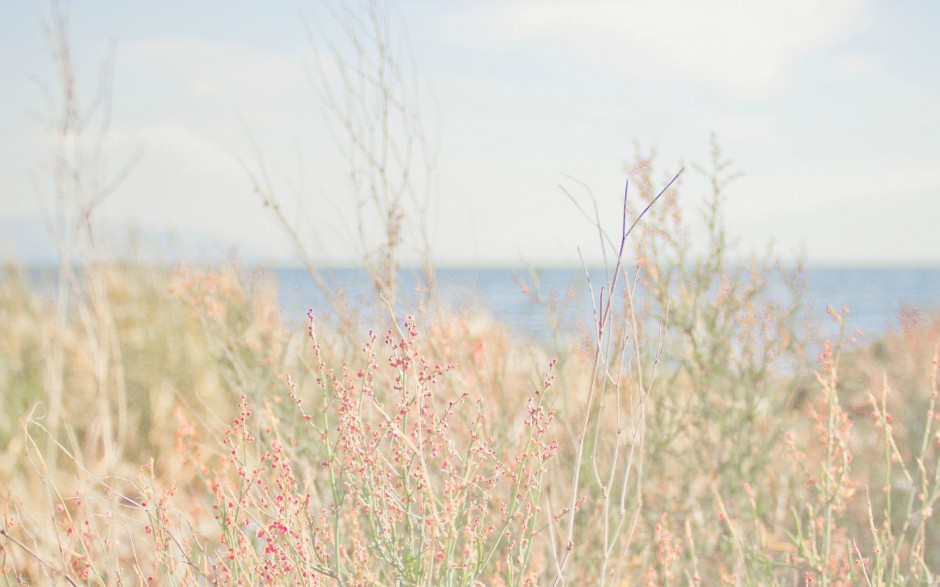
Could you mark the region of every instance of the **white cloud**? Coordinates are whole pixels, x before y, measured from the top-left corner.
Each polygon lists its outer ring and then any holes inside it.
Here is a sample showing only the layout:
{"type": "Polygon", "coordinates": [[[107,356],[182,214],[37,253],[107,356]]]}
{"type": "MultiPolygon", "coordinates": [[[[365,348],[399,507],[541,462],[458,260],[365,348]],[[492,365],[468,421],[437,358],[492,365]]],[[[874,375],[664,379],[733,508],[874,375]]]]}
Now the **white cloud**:
{"type": "Polygon", "coordinates": [[[451,17],[442,35],[473,47],[508,47],[535,44],[561,58],[577,57],[585,68],[600,67],[627,78],[650,77],[697,82],[731,93],[760,96],[784,86],[801,56],[840,39],[866,22],[868,10],[863,0],[794,0],[782,2],[744,0],[628,2],[613,0],[528,0],[488,4],[482,8],[477,4],[451,17]]]}
{"type": "Polygon", "coordinates": [[[868,53],[855,51],[838,55],[833,60],[833,66],[835,71],[842,76],[849,78],[867,78],[872,76],[880,66],[879,60],[874,56],[868,53]]]}
{"type": "Polygon", "coordinates": [[[249,47],[196,39],[158,38],[136,41],[121,46],[119,58],[137,67],[154,69],[163,74],[172,73],[173,78],[184,82],[187,90],[195,95],[237,101],[248,99],[266,100],[275,99],[283,95],[306,90],[307,82],[301,56],[297,54],[285,54],[254,47],[249,47]]]}

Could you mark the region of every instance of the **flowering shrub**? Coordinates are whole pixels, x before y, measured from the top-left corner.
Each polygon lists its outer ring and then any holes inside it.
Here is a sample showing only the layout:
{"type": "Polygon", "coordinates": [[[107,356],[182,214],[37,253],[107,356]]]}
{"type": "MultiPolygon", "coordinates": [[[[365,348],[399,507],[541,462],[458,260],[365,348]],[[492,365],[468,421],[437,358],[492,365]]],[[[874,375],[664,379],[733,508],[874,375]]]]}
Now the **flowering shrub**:
{"type": "Polygon", "coordinates": [[[225,441],[234,477],[217,477],[212,485],[225,553],[213,572],[223,583],[247,576],[266,584],[314,584],[327,578],[353,584],[385,583],[470,585],[480,580],[520,584],[533,575],[532,540],[536,536],[542,478],[558,447],[547,435],[554,416],[543,406],[552,378],[530,394],[526,429],[515,447],[496,447],[478,411],[474,416],[469,392],[447,399],[436,393],[436,385],[454,366],[427,362],[418,347],[416,322],[407,320],[404,332],[368,335],[359,368],[344,364],[337,369],[324,365],[312,318],[310,329],[320,396],[315,408],[308,409],[292,385],[291,397],[310,434],[302,439],[279,439],[275,423],[257,424],[244,395],[239,405],[240,414],[226,431],[225,441]]]}
{"type": "MultiPolygon", "coordinates": [[[[562,347],[558,363],[508,337],[502,327],[478,318],[410,319],[379,334],[370,331],[358,345],[311,319],[307,332],[290,339],[269,315],[277,296],[223,283],[239,276],[222,270],[210,288],[191,273],[174,298],[187,302],[171,311],[182,328],[157,330],[142,340],[132,315],[150,316],[173,299],[140,287],[121,301],[117,337],[125,341],[162,339],[152,355],[166,365],[143,365],[129,346],[123,352],[134,398],[128,415],[145,432],[124,447],[120,475],[91,442],[100,410],[69,422],[73,437],[48,431],[39,405],[22,416],[20,435],[11,435],[0,471],[3,479],[0,575],[8,580],[97,585],[144,584],[288,585],[329,584],[568,584],[931,584],[940,564],[934,547],[940,532],[933,513],[940,495],[936,409],[937,329],[927,321],[883,340],[886,351],[836,341],[822,345],[816,364],[817,377],[791,409],[776,412],[776,425],[749,432],[771,446],[760,477],[743,477],[740,469],[693,464],[644,439],[657,431],[656,402],[673,391],[670,379],[655,384],[648,369],[657,357],[627,347],[633,327],[605,340],[616,353],[589,355],[582,346],[562,347]],[[667,501],[669,475],[686,470],[700,505],[667,501]],[[189,351],[183,363],[171,363],[174,333],[189,351]],[[171,377],[162,374],[173,364],[183,367],[171,377]],[[582,455],[579,477],[573,464],[582,455]]],[[[101,394],[93,385],[81,384],[68,404],[80,407],[101,394]]],[[[683,417],[688,434],[703,435],[711,427],[695,411],[683,417]]],[[[84,361],[77,329],[69,341],[70,360],[84,361]]],[[[26,318],[41,320],[41,301],[35,299],[26,318]]],[[[32,352],[26,344],[8,346],[8,354],[32,352]]],[[[42,363],[31,355],[6,365],[42,363]]],[[[31,298],[26,289],[3,299],[31,298]]]]}
{"type": "MultiPolygon", "coordinates": [[[[251,288],[238,268],[166,274],[134,267],[101,268],[100,303],[110,303],[108,329],[91,328],[94,303],[57,332],[60,353],[47,356],[42,334],[56,332],[46,301],[21,278],[0,282],[0,313],[11,326],[1,335],[0,380],[11,390],[9,410],[0,421],[5,447],[1,464],[0,576],[10,583],[238,585],[376,584],[469,585],[584,584],[923,585],[937,582],[940,532],[934,513],[940,490],[936,373],[940,324],[905,315],[903,330],[867,346],[842,338],[815,346],[792,327],[792,311],[765,300],[762,276],[753,272],[745,285],[716,268],[690,264],[670,277],[646,256],[628,277],[620,247],[611,281],[596,289],[593,322],[580,341],[554,340],[555,359],[480,314],[424,314],[363,335],[355,318],[309,322],[306,332],[291,333],[282,325],[274,284],[251,288]],[[54,427],[45,411],[52,371],[66,376],[60,409],[71,416],[54,427]],[[820,347],[809,380],[800,369],[803,348],[820,347]],[[654,338],[659,310],[672,330],[654,338]],[[669,301],[679,283],[681,304],[669,301]]],[[[846,312],[829,312],[845,328],[846,312]]]]}

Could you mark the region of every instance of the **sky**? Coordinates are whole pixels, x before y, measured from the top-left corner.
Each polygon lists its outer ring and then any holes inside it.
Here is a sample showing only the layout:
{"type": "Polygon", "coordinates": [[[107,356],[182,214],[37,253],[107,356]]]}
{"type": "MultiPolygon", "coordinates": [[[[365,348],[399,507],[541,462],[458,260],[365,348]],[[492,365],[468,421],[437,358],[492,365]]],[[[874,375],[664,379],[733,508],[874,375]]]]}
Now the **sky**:
{"type": "MultiPolygon", "coordinates": [[[[940,3],[924,0],[878,3],[866,0],[715,1],[487,0],[473,2],[404,0],[385,6],[391,50],[405,72],[404,94],[416,113],[409,126],[425,141],[413,144],[405,240],[405,260],[426,235],[435,260],[442,265],[563,265],[597,257],[595,227],[582,218],[562,187],[585,203],[587,185],[608,228],[616,232],[628,166],[638,151],[656,150],[657,180],[686,166],[678,202],[687,218],[695,218],[708,185],[692,164],[708,164],[712,135],[743,176],[726,189],[725,223],[741,257],[772,242],[784,260],[801,253],[813,265],[940,265],[940,54],[940,3]]],[[[295,247],[252,186],[262,169],[289,222],[318,262],[348,264],[382,240],[367,203],[363,239],[357,236],[357,189],[342,120],[325,100],[324,87],[339,88],[341,63],[355,63],[341,25],[363,19],[337,2],[127,2],[76,0],[66,5],[80,100],[88,106],[107,79],[111,104],[100,169],[107,179],[132,162],[129,172],[94,212],[102,234],[119,244],[133,231],[165,257],[204,260],[236,252],[241,259],[281,265],[297,262],[295,247]],[[114,59],[111,77],[100,75],[109,54],[114,59]]],[[[46,223],[56,205],[51,171],[59,91],[44,27],[53,4],[37,1],[0,2],[0,253],[37,263],[54,255],[46,223]]],[[[401,148],[400,123],[388,130],[401,148]]]]}

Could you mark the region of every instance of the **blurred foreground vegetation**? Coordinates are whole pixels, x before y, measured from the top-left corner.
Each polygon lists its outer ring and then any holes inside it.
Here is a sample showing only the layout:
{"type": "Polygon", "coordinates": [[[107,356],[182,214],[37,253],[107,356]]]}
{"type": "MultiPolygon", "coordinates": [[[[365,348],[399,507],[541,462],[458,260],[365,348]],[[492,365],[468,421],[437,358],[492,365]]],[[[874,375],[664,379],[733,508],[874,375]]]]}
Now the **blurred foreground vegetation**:
{"type": "MultiPolygon", "coordinates": [[[[41,292],[19,266],[7,266],[0,287],[0,382],[5,408],[0,415],[0,482],[4,524],[0,537],[0,576],[6,584],[364,584],[859,585],[936,585],[940,532],[932,507],[940,496],[936,374],[940,320],[908,314],[902,328],[876,341],[855,342],[849,315],[806,316],[798,271],[789,276],[791,297],[770,299],[764,270],[774,258],[756,259],[750,272],[729,267],[721,216],[724,162],[716,149],[711,194],[702,216],[708,237],[707,256],[691,259],[676,184],[630,237],[635,264],[615,255],[606,284],[592,284],[596,319],[573,338],[558,332],[550,346],[519,339],[481,310],[457,312],[442,306],[431,290],[405,317],[388,305],[382,323],[368,324],[334,292],[335,308],[311,319],[307,330],[291,331],[278,306],[277,283],[234,265],[166,270],[131,264],[87,263],[55,292],[41,292]],[[842,325],[842,339],[816,340],[813,327],[825,319],[842,325]]],[[[632,170],[634,202],[643,207],[655,199],[652,157],[640,156],[632,170]]],[[[526,288],[548,314],[561,310],[534,277],[526,288]]]]}

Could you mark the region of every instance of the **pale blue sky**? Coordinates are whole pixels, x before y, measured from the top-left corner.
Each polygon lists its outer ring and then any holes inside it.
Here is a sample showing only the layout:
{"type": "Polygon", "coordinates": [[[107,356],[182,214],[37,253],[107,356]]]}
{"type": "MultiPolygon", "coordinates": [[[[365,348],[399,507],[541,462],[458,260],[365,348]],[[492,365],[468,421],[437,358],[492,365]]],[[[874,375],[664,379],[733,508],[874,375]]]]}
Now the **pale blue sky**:
{"type": "MultiPolygon", "coordinates": [[[[441,139],[430,218],[434,256],[443,263],[575,262],[578,246],[591,251],[596,239],[557,187],[567,173],[588,184],[615,220],[627,162],[637,143],[658,148],[663,174],[685,160],[705,162],[712,131],[746,176],[728,190],[727,227],[745,252],[773,241],[785,256],[803,246],[813,263],[940,264],[940,14],[940,3],[929,1],[882,2],[831,0],[679,2],[536,0],[464,2],[413,0],[396,4],[409,32],[418,68],[438,107],[425,109],[430,135],[441,139]]],[[[244,258],[290,261],[290,248],[255,196],[237,159],[254,161],[245,128],[255,136],[279,188],[301,193],[324,259],[343,261],[350,256],[354,217],[345,172],[304,69],[314,60],[300,17],[324,20],[324,11],[312,2],[131,2],[73,0],[69,10],[81,87],[93,93],[102,56],[113,42],[116,56],[109,155],[116,167],[126,153],[139,149],[142,155],[129,178],[105,203],[101,213],[110,227],[134,225],[151,234],[176,233],[186,248],[218,253],[236,245],[244,258]]],[[[45,131],[50,111],[40,84],[54,80],[41,26],[47,3],[26,0],[0,4],[0,248],[12,242],[22,258],[37,254],[49,153],[45,131]]],[[[690,173],[681,204],[693,215],[701,183],[690,173]]]]}

